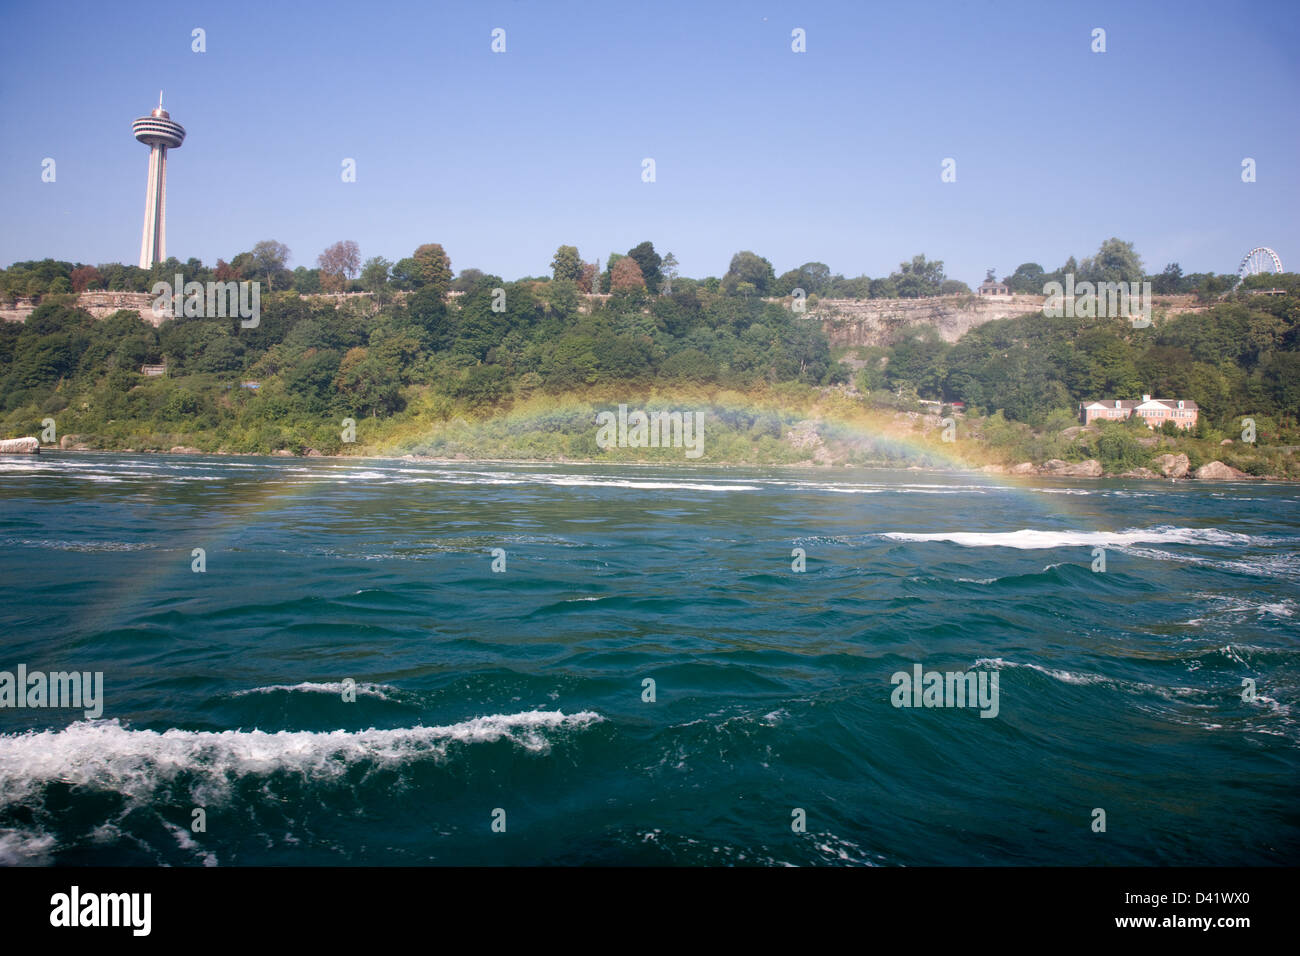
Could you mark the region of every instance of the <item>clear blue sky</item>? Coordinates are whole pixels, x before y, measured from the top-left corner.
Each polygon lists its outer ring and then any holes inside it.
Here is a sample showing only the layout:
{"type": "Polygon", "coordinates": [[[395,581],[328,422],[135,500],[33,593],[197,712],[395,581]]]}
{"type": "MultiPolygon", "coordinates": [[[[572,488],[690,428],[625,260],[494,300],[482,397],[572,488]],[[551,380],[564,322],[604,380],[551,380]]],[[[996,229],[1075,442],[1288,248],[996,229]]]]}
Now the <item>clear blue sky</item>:
{"type": "Polygon", "coordinates": [[[886,274],[918,251],[945,261],[948,275],[976,284],[990,266],[1002,275],[1028,259],[1052,269],[1115,235],[1134,242],[1150,272],[1178,260],[1185,271],[1231,271],[1252,245],[1271,245],[1291,271],[1300,270],[1297,97],[1300,86],[1300,4],[1171,2],[737,3],[426,2],[386,6],[361,3],[14,3],[0,0],[0,195],[4,196],[0,264],[47,257],[95,263],[138,259],[148,150],[131,138],[131,121],[154,107],[158,93],[189,137],[168,159],[168,253],[214,264],[271,237],[289,245],[299,266],[337,239],[357,240],[363,256],[407,257],[420,242],[442,242],[456,270],[472,266],[509,278],[547,272],[556,245],[574,244],[588,261],[647,239],[678,257],[685,276],[722,275],[733,252],[747,248],[771,259],[778,273],[813,259],[849,276],[886,274]],[[1256,159],[1258,182],[1241,183],[1242,157],[1256,159]],[[1090,52],[1092,28],[1106,29],[1107,53],[1090,52]],[[489,51],[494,27],[506,29],[507,53],[489,51]],[[790,52],[794,27],[807,30],[807,53],[790,52]],[[939,181],[944,157],[957,161],[957,183],[939,181]],[[642,158],[656,159],[657,183],[641,182],[642,158]],[[194,27],[206,29],[207,53],[190,52],[194,27]],[[339,178],[344,157],[357,160],[357,183],[339,178]],[[57,160],[57,182],[40,181],[45,156],[57,160]]]}

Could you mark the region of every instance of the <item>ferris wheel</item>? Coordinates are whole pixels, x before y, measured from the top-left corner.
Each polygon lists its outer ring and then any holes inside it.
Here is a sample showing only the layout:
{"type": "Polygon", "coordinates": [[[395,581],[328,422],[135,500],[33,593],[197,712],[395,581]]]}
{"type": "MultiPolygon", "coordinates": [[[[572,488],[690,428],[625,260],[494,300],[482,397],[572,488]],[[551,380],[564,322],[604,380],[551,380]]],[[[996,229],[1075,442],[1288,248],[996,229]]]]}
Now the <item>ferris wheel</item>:
{"type": "Polygon", "coordinates": [[[1256,247],[1246,254],[1239,265],[1237,283],[1233,286],[1234,290],[1242,283],[1247,276],[1268,272],[1283,273],[1283,266],[1279,256],[1271,249],[1267,247],[1256,247]]]}

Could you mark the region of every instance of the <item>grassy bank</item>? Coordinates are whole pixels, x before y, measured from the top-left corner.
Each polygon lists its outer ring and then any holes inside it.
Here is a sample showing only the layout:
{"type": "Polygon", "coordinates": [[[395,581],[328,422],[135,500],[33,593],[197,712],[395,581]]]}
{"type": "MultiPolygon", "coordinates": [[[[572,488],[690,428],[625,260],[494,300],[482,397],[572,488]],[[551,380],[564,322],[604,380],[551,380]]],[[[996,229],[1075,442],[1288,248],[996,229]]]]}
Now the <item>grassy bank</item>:
{"type": "MultiPolygon", "coordinates": [[[[404,410],[391,416],[355,419],[353,435],[344,420],[307,416],[277,418],[265,414],[275,395],[225,394],[231,414],[215,422],[189,421],[183,430],[134,420],[93,423],[70,407],[57,414],[66,446],[110,450],[167,451],[178,445],[208,453],[231,454],[415,455],[446,459],[635,462],[723,465],[796,465],[979,468],[1096,460],[1108,476],[1145,468],[1160,472],[1159,455],[1187,455],[1190,470],[1216,460],[1254,476],[1300,479],[1294,448],[1257,441],[1254,445],[1207,428],[1201,436],[1160,434],[1133,423],[1082,427],[1066,412],[1056,413],[1040,428],[1007,420],[1000,414],[982,416],[859,394],[847,389],[789,385],[746,391],[705,388],[590,389],[558,395],[535,393],[489,409],[466,406],[425,387],[408,389],[404,410]],[[629,411],[702,413],[703,430],[696,457],[682,447],[600,447],[598,414],[623,404],[629,411]],[[257,414],[239,415],[241,405],[257,405],[257,414]]],[[[6,423],[8,434],[40,434],[39,421],[6,423]]]]}

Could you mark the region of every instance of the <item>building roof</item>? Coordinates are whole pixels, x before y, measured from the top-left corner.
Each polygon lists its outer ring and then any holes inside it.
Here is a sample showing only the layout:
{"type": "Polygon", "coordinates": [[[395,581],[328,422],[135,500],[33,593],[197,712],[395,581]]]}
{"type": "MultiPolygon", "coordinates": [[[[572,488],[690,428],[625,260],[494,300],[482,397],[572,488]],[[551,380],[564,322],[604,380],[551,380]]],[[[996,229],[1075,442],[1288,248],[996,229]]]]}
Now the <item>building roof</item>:
{"type": "MultiPolygon", "coordinates": [[[[1179,409],[1179,400],[1175,399],[1119,400],[1111,399],[1080,403],[1081,407],[1088,408],[1096,408],[1113,409],[1117,408],[1131,410],[1141,408],[1163,407],[1169,409],[1179,409]]],[[[1182,410],[1198,410],[1198,405],[1194,400],[1182,400],[1182,410]]]]}

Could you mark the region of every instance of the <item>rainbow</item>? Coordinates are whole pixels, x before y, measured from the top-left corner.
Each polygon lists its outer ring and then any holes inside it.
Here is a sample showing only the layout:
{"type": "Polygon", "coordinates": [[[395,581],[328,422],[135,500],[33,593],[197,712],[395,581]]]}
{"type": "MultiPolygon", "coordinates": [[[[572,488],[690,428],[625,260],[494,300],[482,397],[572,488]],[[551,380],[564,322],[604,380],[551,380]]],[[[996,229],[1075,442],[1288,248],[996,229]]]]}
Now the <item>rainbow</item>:
{"type": "MultiPolygon", "coordinates": [[[[146,595],[156,600],[160,592],[175,592],[179,604],[193,599],[191,549],[204,548],[208,575],[218,576],[241,532],[263,516],[291,509],[316,497],[322,490],[377,467],[403,467],[400,455],[412,446],[410,437],[389,441],[375,455],[322,459],[308,467],[303,459],[259,458],[268,467],[279,461],[296,469],[275,480],[258,482],[250,495],[226,511],[219,524],[202,540],[186,541],[181,549],[174,546],[153,549],[148,569],[129,586],[118,588],[110,599],[100,604],[92,619],[81,622],[88,631],[111,631],[146,595]]],[[[1085,526],[1092,522],[1070,495],[1045,495],[1034,490],[1034,478],[986,472],[972,466],[961,452],[961,442],[941,443],[884,428],[860,417],[825,409],[815,415],[821,429],[836,437],[867,443],[886,451],[894,459],[914,459],[925,464],[922,469],[960,475],[989,490],[1012,490],[1028,511],[1060,517],[1063,513],[1076,515],[1085,526]]],[[[783,415],[783,409],[739,402],[723,404],[716,401],[698,404],[712,410],[783,415]]],[[[647,463],[661,468],[678,467],[682,480],[690,480],[694,471],[724,467],[707,462],[657,460],[647,463]]],[[[510,469],[510,463],[450,462],[452,468],[510,469]]],[[[633,463],[563,462],[577,467],[606,464],[610,468],[637,466],[633,463]]],[[[848,468],[817,468],[817,478],[842,475],[848,468]]],[[[408,466],[418,468],[442,462],[421,460],[408,466]]],[[[774,470],[789,471],[791,466],[771,466],[774,470]]],[[[895,469],[909,466],[889,465],[895,469]]]]}

